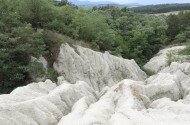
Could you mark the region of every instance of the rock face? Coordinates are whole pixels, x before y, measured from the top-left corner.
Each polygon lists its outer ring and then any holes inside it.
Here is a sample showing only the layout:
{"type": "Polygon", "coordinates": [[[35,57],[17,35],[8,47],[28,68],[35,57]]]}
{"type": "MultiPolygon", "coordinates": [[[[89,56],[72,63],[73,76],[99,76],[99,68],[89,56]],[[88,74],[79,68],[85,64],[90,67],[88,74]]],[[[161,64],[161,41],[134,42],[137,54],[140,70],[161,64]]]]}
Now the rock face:
{"type": "Polygon", "coordinates": [[[89,98],[87,97],[94,99],[92,100],[96,102],[97,96],[94,90],[89,87],[87,83],[83,82],[80,82],[80,81],[75,84],[70,84],[64,81],[62,81],[62,86],[61,84],[58,88],[54,82],[53,84],[50,80],[46,80],[46,82],[36,83],[29,84],[29,85],[24,87],[18,88],[8,95],[1,95],[0,98],[0,125],[57,125],[59,121],[62,117],[63,116],[69,113],[74,104],[80,99],[84,97],[89,98]]]}
{"type": "Polygon", "coordinates": [[[170,66],[164,66],[158,70],[156,74],[145,79],[146,75],[140,69],[133,60],[125,60],[121,58],[115,57],[107,53],[104,54],[95,52],[91,50],[80,47],[72,47],[68,45],[62,45],[60,54],[58,60],[54,66],[61,76],[58,79],[57,85],[49,80],[43,82],[30,84],[26,86],[15,89],[13,92],[7,95],[0,95],[0,125],[190,125],[190,62],[172,62],[170,66]],[[84,81],[77,81],[81,78],[84,81]],[[123,78],[120,82],[116,82],[123,78]]]}
{"type": "Polygon", "coordinates": [[[179,100],[180,99],[181,99],[180,85],[179,81],[176,76],[177,75],[172,75],[168,73],[159,73],[159,74],[152,76],[146,80],[147,84],[145,88],[146,88],[147,92],[148,93],[146,93],[148,97],[152,100],[155,100],[160,98],[167,97],[175,101],[179,100]]]}
{"type": "Polygon", "coordinates": [[[95,103],[89,106],[84,98],[78,101],[75,105],[70,113],[61,119],[58,125],[90,125],[94,124],[101,125],[174,125],[190,125],[190,120],[189,115],[190,107],[189,102],[184,100],[180,100],[176,102],[173,101],[169,98],[164,98],[158,99],[152,102],[146,107],[147,102],[149,101],[146,93],[154,90],[146,90],[146,85],[142,82],[130,80],[123,80],[123,81],[112,87],[95,103]]]}
{"type": "Polygon", "coordinates": [[[74,46],[72,47],[67,44],[63,44],[60,49],[60,53],[58,57],[57,62],[55,62],[54,67],[61,77],[62,76],[67,81],[71,83],[75,83],[76,81],[81,80],[86,82],[96,90],[99,91],[106,86],[112,86],[118,82],[124,79],[143,80],[146,78],[146,74],[141,70],[134,60],[129,60],[117,57],[111,55],[107,52],[103,54],[103,53],[93,51],[89,49],[78,46],[74,46]]]}

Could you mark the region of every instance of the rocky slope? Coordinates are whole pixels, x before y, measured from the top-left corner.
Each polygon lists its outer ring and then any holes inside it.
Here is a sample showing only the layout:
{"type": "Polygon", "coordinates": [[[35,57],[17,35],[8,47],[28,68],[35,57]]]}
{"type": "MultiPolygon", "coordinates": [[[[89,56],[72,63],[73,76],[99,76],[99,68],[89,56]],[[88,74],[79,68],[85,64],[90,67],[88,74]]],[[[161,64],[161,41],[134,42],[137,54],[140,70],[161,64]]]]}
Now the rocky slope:
{"type": "MultiPolygon", "coordinates": [[[[56,85],[48,79],[44,82],[30,84],[24,87],[17,88],[10,94],[0,96],[0,125],[190,125],[190,62],[172,62],[169,67],[162,57],[160,61],[165,63],[159,64],[159,59],[160,58],[155,57],[148,62],[145,66],[146,68],[156,58],[158,62],[148,67],[151,71],[156,69],[156,74],[147,78],[146,74],[143,72],[133,60],[127,60],[113,56],[108,53],[103,54],[78,46],[73,47],[66,44],[61,46],[60,53],[58,58],[54,65],[60,76],[56,85]]],[[[177,51],[181,48],[185,48],[181,46],[163,50],[157,55],[164,57],[170,51],[168,50],[177,51]]]]}
{"type": "Polygon", "coordinates": [[[78,46],[74,46],[72,47],[67,44],[63,44],[60,49],[60,53],[57,60],[54,64],[54,67],[61,77],[63,75],[63,79],[71,83],[75,83],[76,81],[81,80],[86,82],[95,90],[100,92],[104,87],[108,86],[112,86],[120,81],[124,79],[143,80],[147,77],[145,73],[141,70],[134,60],[128,60],[110,55],[108,52],[104,53],[96,52],[89,49],[78,46]]]}
{"type": "Polygon", "coordinates": [[[177,55],[175,54],[186,47],[184,46],[174,46],[176,47],[166,48],[162,50],[154,57],[144,66],[144,68],[149,69],[155,72],[158,72],[164,68],[168,65],[167,62],[167,58],[169,57],[166,57],[170,54],[177,55]]]}

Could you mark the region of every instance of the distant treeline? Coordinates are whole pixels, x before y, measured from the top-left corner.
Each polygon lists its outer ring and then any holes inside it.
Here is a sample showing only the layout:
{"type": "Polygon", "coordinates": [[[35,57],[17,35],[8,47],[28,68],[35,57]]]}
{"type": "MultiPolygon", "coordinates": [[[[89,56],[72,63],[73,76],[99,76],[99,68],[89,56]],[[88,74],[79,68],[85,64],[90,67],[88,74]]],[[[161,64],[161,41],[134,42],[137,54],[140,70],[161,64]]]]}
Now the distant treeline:
{"type": "Polygon", "coordinates": [[[187,3],[183,4],[168,4],[152,5],[145,6],[139,7],[135,7],[131,9],[136,13],[141,13],[146,14],[144,13],[148,14],[163,13],[175,11],[188,10],[190,10],[190,3],[187,3]]]}

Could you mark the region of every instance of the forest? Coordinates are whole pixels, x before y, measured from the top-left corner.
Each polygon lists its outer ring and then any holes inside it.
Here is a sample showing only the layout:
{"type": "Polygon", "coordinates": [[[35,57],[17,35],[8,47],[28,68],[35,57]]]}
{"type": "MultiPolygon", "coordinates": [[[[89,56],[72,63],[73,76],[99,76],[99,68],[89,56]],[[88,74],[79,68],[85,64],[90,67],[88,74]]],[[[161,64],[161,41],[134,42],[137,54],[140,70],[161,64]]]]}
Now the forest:
{"type": "MultiPolygon", "coordinates": [[[[100,52],[108,51],[112,54],[118,56],[129,59],[134,59],[141,67],[162,48],[168,45],[173,44],[189,43],[190,33],[190,12],[187,11],[181,12],[177,15],[163,16],[157,16],[145,14],[138,14],[134,11],[126,7],[120,8],[111,6],[97,7],[90,9],[79,8],[65,1],[60,2],[62,3],[56,3],[52,0],[0,0],[0,69],[0,93],[9,93],[16,87],[25,85],[33,81],[31,73],[39,76],[45,73],[41,64],[35,61],[31,62],[31,57],[38,57],[42,56],[46,57],[49,63],[49,69],[47,76],[49,79],[56,80],[56,74],[53,70],[53,64],[52,63],[55,59],[56,52],[55,47],[61,45],[60,41],[64,41],[64,36],[69,37],[75,41],[81,41],[85,44],[88,44],[90,48],[100,52]]],[[[183,54],[190,53],[190,46],[184,52],[183,54]]]]}
{"type": "Polygon", "coordinates": [[[175,11],[177,11],[190,10],[190,3],[185,3],[183,4],[166,4],[154,5],[150,5],[138,7],[131,8],[131,10],[132,10],[136,13],[150,14],[165,13],[175,11]]]}

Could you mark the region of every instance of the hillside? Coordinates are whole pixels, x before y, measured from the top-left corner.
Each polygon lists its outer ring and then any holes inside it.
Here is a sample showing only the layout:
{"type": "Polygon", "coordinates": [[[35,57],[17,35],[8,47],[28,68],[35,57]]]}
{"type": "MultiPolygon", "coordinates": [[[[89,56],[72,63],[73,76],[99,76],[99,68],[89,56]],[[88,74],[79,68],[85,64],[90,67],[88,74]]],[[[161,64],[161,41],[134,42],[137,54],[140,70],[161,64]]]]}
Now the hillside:
{"type": "Polygon", "coordinates": [[[93,2],[89,1],[85,0],[87,1],[73,0],[69,0],[69,2],[77,6],[83,7],[87,7],[102,6],[107,6],[108,5],[120,7],[125,7],[125,6],[129,7],[133,7],[142,6],[140,4],[136,3],[121,4],[115,2],[107,1],[103,1],[93,2]]]}
{"type": "MultiPolygon", "coordinates": [[[[166,16],[157,16],[153,14],[143,14],[137,13],[126,7],[120,7],[108,5],[85,8],[74,5],[65,0],[57,2],[50,0],[0,0],[0,88],[0,125],[190,125],[190,11],[184,11],[166,16]]],[[[159,4],[155,10],[165,10],[159,4]]],[[[173,6],[178,8],[178,3],[173,6]]]]}
{"type": "Polygon", "coordinates": [[[182,4],[164,4],[154,5],[150,5],[139,7],[135,7],[130,10],[132,10],[136,13],[151,14],[164,13],[176,11],[190,10],[190,3],[186,3],[182,4]]]}
{"type": "MultiPolygon", "coordinates": [[[[73,45],[78,45],[81,43],[86,46],[100,52],[108,51],[110,54],[127,59],[134,59],[140,67],[147,63],[160,49],[173,44],[187,43],[188,46],[189,38],[190,12],[180,12],[179,14],[166,17],[144,14],[137,14],[125,7],[104,6],[96,7],[86,10],[82,8],[79,8],[71,4],[66,1],[62,1],[59,5],[51,1],[41,0],[17,0],[13,1],[9,0],[2,0],[2,4],[0,6],[1,13],[0,14],[0,71],[0,93],[5,94],[9,93],[14,89],[32,82],[39,81],[39,78],[43,77],[43,79],[50,79],[56,82],[58,73],[53,67],[53,64],[58,57],[59,49],[62,43],[67,43],[73,45]],[[43,61],[46,59],[48,63],[43,63],[45,66],[38,62],[43,61]]],[[[183,54],[190,54],[189,45],[186,50],[184,50],[183,54]]]]}

